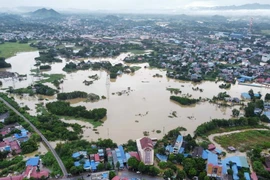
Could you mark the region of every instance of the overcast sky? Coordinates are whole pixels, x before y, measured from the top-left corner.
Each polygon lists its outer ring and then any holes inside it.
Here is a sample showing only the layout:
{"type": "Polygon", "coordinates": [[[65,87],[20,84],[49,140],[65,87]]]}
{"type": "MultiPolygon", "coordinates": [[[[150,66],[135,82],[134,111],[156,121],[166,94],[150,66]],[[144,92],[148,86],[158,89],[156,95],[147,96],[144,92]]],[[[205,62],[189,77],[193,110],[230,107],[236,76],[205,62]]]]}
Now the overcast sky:
{"type": "Polygon", "coordinates": [[[125,9],[123,10],[132,9],[172,9],[189,7],[196,6],[212,6],[235,5],[239,5],[249,3],[259,3],[270,4],[270,0],[0,0],[0,7],[8,7],[8,8],[24,6],[45,7],[55,8],[60,9],[67,9],[71,8],[78,9],[101,10],[118,10],[125,9]]]}

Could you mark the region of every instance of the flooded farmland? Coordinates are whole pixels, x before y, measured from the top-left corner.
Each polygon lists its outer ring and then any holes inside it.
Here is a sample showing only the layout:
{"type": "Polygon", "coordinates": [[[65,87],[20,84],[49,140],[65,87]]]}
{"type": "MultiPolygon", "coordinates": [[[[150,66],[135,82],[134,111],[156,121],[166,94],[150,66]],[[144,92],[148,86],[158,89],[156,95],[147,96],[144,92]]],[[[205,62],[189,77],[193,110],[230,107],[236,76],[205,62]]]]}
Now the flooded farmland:
{"type": "MultiPolygon", "coordinates": [[[[142,68],[133,74],[123,74],[115,80],[110,80],[106,71],[94,71],[90,70],[67,73],[62,70],[66,63],[64,59],[63,62],[52,64],[52,69],[45,73],[52,74],[65,74],[64,83],[60,85],[61,92],[82,91],[89,93],[94,93],[100,96],[105,95],[106,99],[95,102],[84,102],[84,99],[77,99],[70,101],[73,106],[84,105],[87,109],[100,108],[107,108],[107,116],[104,120],[103,126],[99,127],[94,132],[91,124],[83,121],[75,120],[62,120],[68,123],[78,123],[85,126],[82,139],[95,140],[99,138],[110,138],[119,143],[123,143],[130,139],[135,139],[143,136],[143,132],[147,131],[151,137],[161,138],[163,134],[178,126],[182,126],[186,128],[188,133],[193,133],[197,126],[214,118],[230,118],[232,109],[230,108],[220,108],[216,105],[205,102],[197,104],[194,106],[181,106],[169,100],[172,93],[165,88],[179,88],[183,94],[191,94],[193,98],[211,98],[219,93],[226,91],[230,96],[240,98],[241,92],[247,92],[251,87],[239,85],[234,85],[228,90],[221,89],[217,86],[223,82],[203,82],[198,84],[170,79],[166,77],[166,71],[157,69],[143,68],[148,64],[139,64],[142,68]],[[88,76],[94,75],[98,75],[99,79],[89,86],[86,86],[82,81],[89,80],[88,76]],[[193,90],[192,87],[199,87],[203,92],[193,90]],[[152,77],[156,74],[159,74],[163,77],[152,77]],[[176,116],[171,116],[172,112],[175,112],[176,116]],[[155,132],[160,129],[161,133],[155,132]],[[116,92],[123,92],[120,95],[116,92]]],[[[4,70],[28,75],[27,80],[23,81],[8,79],[2,80],[3,84],[2,88],[7,88],[11,86],[15,88],[27,87],[41,78],[32,76],[30,70],[35,68],[34,66],[35,62],[34,58],[38,56],[38,52],[29,52],[25,53],[20,53],[16,56],[5,60],[12,65],[12,68],[4,70]]],[[[36,113],[35,108],[35,104],[40,103],[37,97],[23,96],[25,97],[14,96],[19,104],[26,105],[31,109],[30,112],[33,116],[36,113]]],[[[94,61],[107,60],[113,62],[113,64],[121,62],[129,54],[122,54],[115,58],[111,58],[89,59],[94,61]]],[[[263,88],[252,87],[255,93],[259,91],[264,95],[268,90],[263,88]]],[[[43,101],[44,103],[54,101],[56,97],[50,97],[43,101]]]]}

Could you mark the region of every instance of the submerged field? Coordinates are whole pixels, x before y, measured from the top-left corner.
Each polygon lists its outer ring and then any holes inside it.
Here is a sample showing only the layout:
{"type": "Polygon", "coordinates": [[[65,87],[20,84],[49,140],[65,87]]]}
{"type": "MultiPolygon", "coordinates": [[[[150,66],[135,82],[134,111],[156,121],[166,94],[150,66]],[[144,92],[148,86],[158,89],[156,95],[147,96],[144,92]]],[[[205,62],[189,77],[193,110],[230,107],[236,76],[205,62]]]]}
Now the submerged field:
{"type": "Polygon", "coordinates": [[[9,42],[5,42],[4,44],[0,44],[0,57],[8,58],[14,56],[16,53],[21,52],[25,52],[37,50],[34,48],[29,46],[29,44],[23,44],[16,42],[17,43],[9,42]]]}
{"type": "Polygon", "coordinates": [[[229,146],[233,146],[238,149],[238,150],[244,152],[242,151],[250,150],[257,146],[261,147],[262,148],[269,148],[270,146],[270,131],[268,130],[250,130],[252,131],[247,131],[228,135],[220,136],[215,137],[214,140],[224,148],[226,148],[229,146]]]}

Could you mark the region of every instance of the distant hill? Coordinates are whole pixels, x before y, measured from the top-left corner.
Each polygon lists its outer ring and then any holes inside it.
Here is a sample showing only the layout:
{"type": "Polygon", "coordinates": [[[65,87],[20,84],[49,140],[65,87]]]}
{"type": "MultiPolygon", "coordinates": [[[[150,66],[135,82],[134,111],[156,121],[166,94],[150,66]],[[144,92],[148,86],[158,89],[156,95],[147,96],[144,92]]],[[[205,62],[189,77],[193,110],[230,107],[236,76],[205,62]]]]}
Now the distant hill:
{"type": "Polygon", "coordinates": [[[249,10],[270,9],[270,4],[264,4],[255,3],[251,4],[246,4],[238,6],[233,5],[231,6],[218,6],[206,8],[202,8],[200,9],[215,10],[249,10]]]}
{"type": "Polygon", "coordinates": [[[41,8],[43,9],[39,9],[35,11],[32,13],[31,14],[32,16],[40,18],[46,18],[59,17],[61,16],[60,13],[59,13],[56,11],[52,9],[41,8]]]}

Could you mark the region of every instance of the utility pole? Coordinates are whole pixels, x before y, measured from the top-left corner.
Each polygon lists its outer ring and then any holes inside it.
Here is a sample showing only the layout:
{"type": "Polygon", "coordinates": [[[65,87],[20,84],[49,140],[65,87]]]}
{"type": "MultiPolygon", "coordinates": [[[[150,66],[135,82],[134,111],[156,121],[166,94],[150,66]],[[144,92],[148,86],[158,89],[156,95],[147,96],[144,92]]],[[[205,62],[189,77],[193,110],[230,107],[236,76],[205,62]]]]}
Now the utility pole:
{"type": "Polygon", "coordinates": [[[165,135],[165,127],[163,127],[163,135],[165,135]]]}

